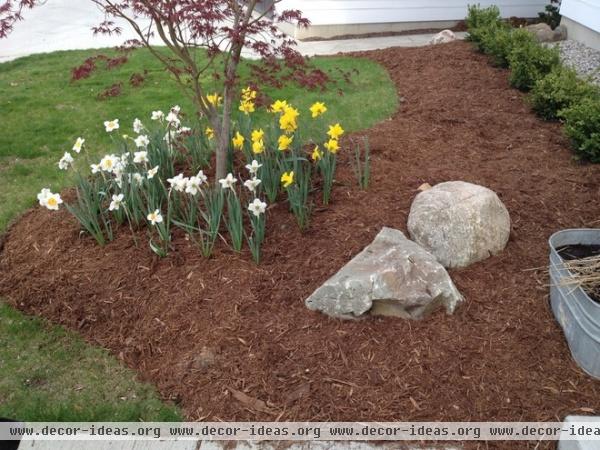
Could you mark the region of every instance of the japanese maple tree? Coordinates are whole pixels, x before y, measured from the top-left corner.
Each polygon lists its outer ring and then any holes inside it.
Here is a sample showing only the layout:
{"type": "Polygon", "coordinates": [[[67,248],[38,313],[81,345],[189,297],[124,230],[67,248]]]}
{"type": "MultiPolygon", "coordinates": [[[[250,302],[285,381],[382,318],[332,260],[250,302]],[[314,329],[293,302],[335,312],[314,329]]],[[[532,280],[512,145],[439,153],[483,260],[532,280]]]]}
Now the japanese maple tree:
{"type": "MultiPolygon", "coordinates": [[[[295,80],[307,77],[309,83],[323,84],[326,80],[325,74],[308,69],[302,56],[294,49],[295,41],[287,36],[277,27],[278,23],[285,22],[304,27],[310,23],[296,10],[277,11],[275,7],[282,0],[89,0],[97,5],[105,14],[104,20],[94,29],[95,33],[119,35],[122,31],[115,20],[127,23],[136,35],[136,39],[123,43],[128,48],[145,47],[158,59],[171,74],[182,90],[192,101],[199,115],[205,116],[211,124],[217,138],[216,161],[216,179],[225,177],[227,153],[231,130],[231,116],[238,89],[238,70],[243,49],[248,49],[262,59],[260,75],[275,78],[282,68],[290,69],[295,80]],[[213,101],[209,100],[208,81],[215,77],[223,82],[222,109],[213,101]],[[156,37],[167,49],[153,45],[156,37]],[[195,50],[204,49],[205,53],[195,50]]],[[[0,7],[0,37],[5,37],[12,29],[15,22],[20,19],[23,10],[39,4],[41,0],[4,0],[0,7]]]]}

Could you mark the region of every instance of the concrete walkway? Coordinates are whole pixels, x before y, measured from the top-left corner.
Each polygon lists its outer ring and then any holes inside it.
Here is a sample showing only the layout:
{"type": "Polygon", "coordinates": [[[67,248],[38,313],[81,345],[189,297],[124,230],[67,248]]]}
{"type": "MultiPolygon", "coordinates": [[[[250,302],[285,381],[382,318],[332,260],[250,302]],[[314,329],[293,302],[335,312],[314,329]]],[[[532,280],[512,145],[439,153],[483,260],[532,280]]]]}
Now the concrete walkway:
{"type": "MultiPolygon", "coordinates": [[[[0,40],[0,62],[4,62],[28,55],[63,50],[114,47],[135,36],[126,23],[116,22],[123,30],[121,35],[106,36],[102,35],[94,36],[91,28],[99,24],[103,19],[103,13],[89,0],[48,0],[47,3],[24,13],[24,20],[16,24],[12,33],[5,39],[0,40]]],[[[427,45],[432,34],[412,35],[343,40],[300,42],[299,51],[306,55],[328,55],[340,52],[369,50],[399,46],[409,47],[427,45]]],[[[461,39],[465,33],[456,33],[461,39]]],[[[250,53],[245,57],[253,57],[250,53]]]]}

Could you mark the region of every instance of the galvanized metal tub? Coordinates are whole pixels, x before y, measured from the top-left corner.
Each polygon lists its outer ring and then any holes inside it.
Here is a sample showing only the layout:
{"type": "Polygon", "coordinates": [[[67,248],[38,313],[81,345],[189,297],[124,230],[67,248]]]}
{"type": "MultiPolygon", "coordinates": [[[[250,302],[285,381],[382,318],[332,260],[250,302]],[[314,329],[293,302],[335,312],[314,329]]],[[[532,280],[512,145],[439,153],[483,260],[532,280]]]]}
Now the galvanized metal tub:
{"type": "Polygon", "coordinates": [[[559,255],[556,249],[567,245],[600,245],[600,229],[567,229],[554,234],[549,238],[550,252],[550,297],[553,313],[563,330],[572,355],[579,366],[592,377],[600,379],[600,304],[592,300],[581,287],[561,286],[561,279],[569,276],[569,271],[565,268],[563,260],[559,255]]]}

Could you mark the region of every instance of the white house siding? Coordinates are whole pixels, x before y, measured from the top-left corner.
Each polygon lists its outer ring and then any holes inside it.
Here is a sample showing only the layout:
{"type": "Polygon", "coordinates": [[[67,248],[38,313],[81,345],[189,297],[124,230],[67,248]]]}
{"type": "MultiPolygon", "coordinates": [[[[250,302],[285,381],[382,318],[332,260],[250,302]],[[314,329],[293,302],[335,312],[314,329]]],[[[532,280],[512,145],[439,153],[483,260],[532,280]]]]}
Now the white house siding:
{"type": "Polygon", "coordinates": [[[561,22],[567,29],[569,39],[573,39],[582,42],[590,47],[600,50],[600,0],[562,0],[560,12],[563,17],[561,22]]]}
{"type": "Polygon", "coordinates": [[[600,32],[600,0],[562,0],[560,12],[563,16],[579,23],[596,32],[600,32]]]}
{"type": "Polygon", "coordinates": [[[462,0],[375,0],[371,1],[361,0],[283,0],[278,5],[278,9],[300,9],[313,25],[337,25],[391,23],[420,22],[453,21],[462,20],[467,15],[467,5],[479,3],[481,6],[498,5],[504,17],[537,17],[537,13],[543,10],[549,0],[500,0],[496,1],[474,0],[469,2],[462,0]]]}

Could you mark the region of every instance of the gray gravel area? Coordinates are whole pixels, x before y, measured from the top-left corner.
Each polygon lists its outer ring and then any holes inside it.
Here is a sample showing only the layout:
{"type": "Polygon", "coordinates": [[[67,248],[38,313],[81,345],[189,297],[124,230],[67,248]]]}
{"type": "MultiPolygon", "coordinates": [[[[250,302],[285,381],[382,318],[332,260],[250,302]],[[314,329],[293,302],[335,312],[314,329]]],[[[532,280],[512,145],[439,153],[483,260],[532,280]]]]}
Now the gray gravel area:
{"type": "Polygon", "coordinates": [[[558,43],[559,50],[563,61],[566,65],[571,67],[583,78],[590,77],[592,82],[600,86],[600,51],[591,48],[579,42],[572,40],[566,40],[558,43]]]}

